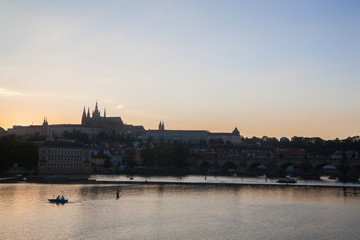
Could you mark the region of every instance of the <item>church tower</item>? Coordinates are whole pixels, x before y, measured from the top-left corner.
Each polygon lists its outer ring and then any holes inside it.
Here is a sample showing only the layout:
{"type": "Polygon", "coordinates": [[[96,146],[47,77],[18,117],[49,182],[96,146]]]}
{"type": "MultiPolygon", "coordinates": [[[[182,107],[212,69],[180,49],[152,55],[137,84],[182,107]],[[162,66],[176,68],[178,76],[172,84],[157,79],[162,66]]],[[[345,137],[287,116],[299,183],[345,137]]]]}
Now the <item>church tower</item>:
{"type": "Polygon", "coordinates": [[[99,127],[100,125],[100,111],[98,109],[98,105],[96,101],[96,103],[95,110],[93,111],[92,116],[92,126],[95,127],[99,127]]]}
{"type": "Polygon", "coordinates": [[[234,130],[232,133],[233,135],[240,136],[240,133],[238,129],[237,128],[236,126],[234,130]]]}
{"type": "Polygon", "coordinates": [[[45,127],[49,126],[48,125],[48,122],[45,116],[44,119],[42,126],[45,127]]]}
{"type": "Polygon", "coordinates": [[[44,119],[42,126],[41,135],[43,136],[47,136],[48,124],[48,122],[45,116],[44,119]]]}
{"type": "Polygon", "coordinates": [[[160,120],[159,127],[160,132],[161,131],[165,130],[164,126],[164,122],[161,122],[160,120]]]}
{"type": "Polygon", "coordinates": [[[86,112],[85,105],[84,107],[82,115],[81,125],[83,126],[92,127],[98,128],[107,126],[108,121],[109,122],[113,125],[124,125],[120,117],[116,117],[108,118],[106,116],[106,107],[104,107],[104,116],[101,116],[101,112],[99,111],[98,102],[96,101],[95,109],[92,111],[90,111],[90,107],[88,107],[87,112],[86,114],[86,112]]]}
{"type": "Polygon", "coordinates": [[[87,120],[86,122],[87,118],[86,119],[85,105],[84,107],[82,117],[81,125],[85,126],[87,124],[87,120]]]}

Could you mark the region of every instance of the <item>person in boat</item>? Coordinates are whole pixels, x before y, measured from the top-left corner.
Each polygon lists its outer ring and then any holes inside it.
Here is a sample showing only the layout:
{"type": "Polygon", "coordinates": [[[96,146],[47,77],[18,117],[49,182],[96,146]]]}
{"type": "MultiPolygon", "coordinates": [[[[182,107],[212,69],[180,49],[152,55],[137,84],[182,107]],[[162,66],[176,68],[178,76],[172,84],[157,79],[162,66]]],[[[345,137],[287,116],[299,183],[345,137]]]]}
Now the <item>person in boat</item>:
{"type": "Polygon", "coordinates": [[[58,195],[56,199],[56,200],[60,200],[60,196],[58,195]]]}
{"type": "Polygon", "coordinates": [[[61,201],[64,201],[65,199],[63,195],[62,196],[61,201]]]}

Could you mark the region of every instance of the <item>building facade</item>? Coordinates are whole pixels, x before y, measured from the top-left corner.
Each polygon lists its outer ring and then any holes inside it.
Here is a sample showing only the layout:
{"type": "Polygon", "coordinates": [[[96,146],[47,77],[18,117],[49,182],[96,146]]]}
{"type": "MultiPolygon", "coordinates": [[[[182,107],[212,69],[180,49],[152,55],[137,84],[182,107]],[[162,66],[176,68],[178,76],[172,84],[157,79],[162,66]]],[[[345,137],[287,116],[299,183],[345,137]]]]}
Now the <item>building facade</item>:
{"type": "Polygon", "coordinates": [[[240,133],[236,127],[232,133],[209,133],[208,136],[207,140],[208,142],[212,139],[216,141],[217,140],[221,140],[225,143],[227,142],[231,143],[235,145],[240,145],[242,141],[242,139],[240,135],[240,133]]]}
{"type": "Polygon", "coordinates": [[[152,142],[156,144],[161,143],[173,143],[174,141],[178,141],[187,144],[199,144],[208,142],[211,139],[217,140],[221,139],[224,143],[229,142],[235,145],[239,145],[241,142],[241,138],[240,133],[236,127],[232,133],[212,133],[208,131],[202,130],[165,130],[164,122],[160,121],[158,130],[147,130],[143,136],[143,140],[146,141],[152,138],[152,142]]]}
{"type": "Polygon", "coordinates": [[[70,173],[92,173],[91,160],[91,152],[89,147],[85,145],[77,143],[71,142],[44,142],[39,148],[38,173],[43,174],[70,173]]]}

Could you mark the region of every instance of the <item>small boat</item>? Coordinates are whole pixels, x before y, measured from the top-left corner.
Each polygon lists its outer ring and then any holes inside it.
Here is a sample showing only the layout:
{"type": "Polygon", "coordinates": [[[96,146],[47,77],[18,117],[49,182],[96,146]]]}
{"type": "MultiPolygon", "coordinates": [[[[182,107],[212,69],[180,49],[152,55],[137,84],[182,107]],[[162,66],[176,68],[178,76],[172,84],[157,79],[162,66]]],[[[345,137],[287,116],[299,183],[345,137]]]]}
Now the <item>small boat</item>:
{"type": "Polygon", "coordinates": [[[49,199],[47,200],[51,203],[57,203],[61,204],[68,203],[68,200],[66,199],[49,199]]]}
{"type": "Polygon", "coordinates": [[[277,180],[277,183],[296,183],[298,182],[294,179],[290,178],[281,178],[277,180]]]}

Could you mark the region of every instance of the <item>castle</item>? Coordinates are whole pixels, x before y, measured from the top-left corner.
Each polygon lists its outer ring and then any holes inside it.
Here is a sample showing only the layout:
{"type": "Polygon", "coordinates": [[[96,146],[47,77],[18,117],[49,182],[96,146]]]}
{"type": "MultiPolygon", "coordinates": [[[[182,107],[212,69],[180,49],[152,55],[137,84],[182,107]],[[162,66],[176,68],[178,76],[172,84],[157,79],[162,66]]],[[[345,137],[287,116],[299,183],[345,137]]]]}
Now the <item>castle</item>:
{"type": "Polygon", "coordinates": [[[212,133],[206,130],[167,130],[163,121],[160,121],[158,130],[145,130],[143,126],[137,126],[126,124],[122,121],[121,117],[106,117],[106,108],[104,108],[104,113],[102,117],[98,107],[97,101],[91,116],[89,106],[86,114],[85,107],[84,107],[81,119],[81,124],[54,124],[50,125],[45,117],[42,125],[18,126],[8,129],[7,134],[12,134],[26,137],[38,134],[47,137],[47,139],[54,139],[62,137],[65,132],[70,132],[79,131],[85,134],[87,134],[90,139],[96,139],[99,133],[104,132],[108,134],[117,134],[130,136],[141,139],[145,141],[151,137],[154,143],[170,143],[175,141],[179,141],[185,143],[198,144],[209,141],[210,139],[217,140],[221,140],[224,142],[230,142],[236,145],[241,144],[241,138],[240,133],[236,127],[232,133],[212,133]]]}
{"type": "Polygon", "coordinates": [[[102,116],[98,108],[98,105],[96,101],[95,109],[92,113],[91,117],[89,107],[86,115],[85,106],[84,108],[81,121],[81,124],[54,124],[50,125],[45,117],[42,125],[18,126],[13,126],[13,128],[8,129],[8,134],[12,134],[20,136],[30,136],[38,134],[38,135],[47,136],[48,139],[54,139],[58,138],[62,136],[64,132],[68,132],[79,131],[88,135],[90,139],[95,139],[98,134],[103,131],[109,134],[116,133],[114,134],[129,135],[135,137],[139,137],[143,135],[145,131],[144,126],[136,126],[123,123],[121,117],[107,117],[105,108],[104,110],[104,116],[102,116]]]}
{"type": "Polygon", "coordinates": [[[82,126],[99,128],[110,127],[119,127],[124,125],[123,121],[122,121],[121,117],[106,117],[106,107],[104,110],[104,116],[101,116],[101,114],[98,108],[98,103],[96,102],[95,110],[92,112],[92,116],[90,116],[90,111],[89,107],[86,115],[85,108],[84,106],[81,123],[82,126]]]}

